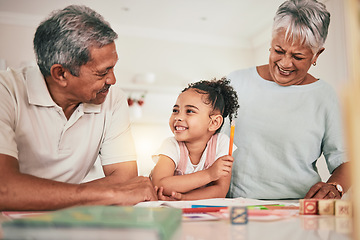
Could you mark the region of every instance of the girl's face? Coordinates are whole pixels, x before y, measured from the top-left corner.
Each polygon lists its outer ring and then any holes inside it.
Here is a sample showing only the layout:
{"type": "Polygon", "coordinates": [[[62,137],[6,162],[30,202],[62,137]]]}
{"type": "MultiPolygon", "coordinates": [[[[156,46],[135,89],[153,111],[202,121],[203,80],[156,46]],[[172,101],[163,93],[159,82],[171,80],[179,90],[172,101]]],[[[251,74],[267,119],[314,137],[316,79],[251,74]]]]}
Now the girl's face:
{"type": "Polygon", "coordinates": [[[317,58],[321,52],[317,53],[315,57],[310,48],[304,45],[299,42],[292,43],[292,41],[286,41],[284,31],[280,31],[272,40],[271,45],[269,60],[269,68],[271,77],[273,81],[282,86],[298,85],[305,84],[308,76],[307,72],[313,63],[316,62],[317,58]]]}
{"type": "Polygon", "coordinates": [[[179,95],[175,104],[173,108],[173,112],[169,120],[169,124],[172,131],[177,141],[181,141],[190,142],[197,141],[201,139],[208,139],[209,128],[211,121],[210,115],[212,110],[211,105],[204,104],[204,99],[208,96],[205,94],[201,94],[194,90],[195,89],[190,88],[184,92],[179,95]]]}

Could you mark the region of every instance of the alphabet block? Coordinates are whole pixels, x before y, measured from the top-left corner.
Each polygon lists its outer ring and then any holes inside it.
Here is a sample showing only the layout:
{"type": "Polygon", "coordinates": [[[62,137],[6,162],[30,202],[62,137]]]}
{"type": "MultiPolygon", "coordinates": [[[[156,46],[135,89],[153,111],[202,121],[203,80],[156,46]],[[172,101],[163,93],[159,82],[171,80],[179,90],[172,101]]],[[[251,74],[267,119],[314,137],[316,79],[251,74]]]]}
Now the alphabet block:
{"type": "Polygon", "coordinates": [[[336,200],[335,203],[335,216],[338,217],[352,217],[352,205],[350,201],[342,200],[336,200]]]}
{"type": "Polygon", "coordinates": [[[247,224],[248,220],[248,216],[247,209],[246,207],[238,207],[234,206],[236,207],[231,207],[230,214],[230,219],[232,224],[247,224]]]}
{"type": "Polygon", "coordinates": [[[322,199],[318,200],[318,211],[319,215],[334,215],[335,209],[335,200],[331,199],[322,199]]]}
{"type": "Polygon", "coordinates": [[[299,210],[299,214],[306,215],[317,215],[318,213],[318,200],[316,199],[300,199],[299,202],[300,203],[299,210]]]}

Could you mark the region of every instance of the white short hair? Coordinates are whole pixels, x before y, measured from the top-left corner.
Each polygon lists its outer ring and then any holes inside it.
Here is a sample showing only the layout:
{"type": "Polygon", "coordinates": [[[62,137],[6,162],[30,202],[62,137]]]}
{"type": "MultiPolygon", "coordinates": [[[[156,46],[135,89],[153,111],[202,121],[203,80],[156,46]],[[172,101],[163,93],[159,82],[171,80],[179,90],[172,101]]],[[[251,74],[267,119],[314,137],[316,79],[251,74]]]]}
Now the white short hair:
{"type": "Polygon", "coordinates": [[[326,6],[316,0],[288,0],[279,6],[279,7],[274,18],[273,28],[272,32],[273,38],[279,31],[285,31],[285,38],[294,42],[299,41],[310,48],[315,55],[323,46],[327,37],[330,20],[330,13],[326,10],[326,6]]]}

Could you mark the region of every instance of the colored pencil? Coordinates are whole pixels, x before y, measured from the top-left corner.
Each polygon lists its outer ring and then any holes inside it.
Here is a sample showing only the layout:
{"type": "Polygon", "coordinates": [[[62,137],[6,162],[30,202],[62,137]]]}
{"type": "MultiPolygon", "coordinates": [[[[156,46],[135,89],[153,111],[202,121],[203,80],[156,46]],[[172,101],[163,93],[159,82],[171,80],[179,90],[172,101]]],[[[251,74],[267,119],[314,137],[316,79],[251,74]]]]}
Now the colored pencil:
{"type": "Polygon", "coordinates": [[[232,120],[231,125],[230,137],[229,150],[229,155],[232,156],[233,142],[234,138],[235,124],[234,120],[232,120]]]}

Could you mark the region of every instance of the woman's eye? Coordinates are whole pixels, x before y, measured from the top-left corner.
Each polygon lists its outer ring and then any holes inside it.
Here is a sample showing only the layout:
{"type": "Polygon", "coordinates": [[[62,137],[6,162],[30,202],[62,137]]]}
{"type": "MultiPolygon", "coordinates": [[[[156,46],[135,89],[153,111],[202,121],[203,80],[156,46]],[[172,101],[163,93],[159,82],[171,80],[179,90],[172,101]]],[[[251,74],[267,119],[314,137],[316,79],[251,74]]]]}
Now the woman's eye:
{"type": "Polygon", "coordinates": [[[185,112],[190,113],[194,113],[194,111],[192,110],[188,110],[185,112]]]}
{"type": "Polygon", "coordinates": [[[179,111],[177,109],[173,109],[172,111],[173,113],[177,113],[179,111]]]}
{"type": "Polygon", "coordinates": [[[283,52],[279,50],[276,50],[274,51],[278,54],[283,54],[283,52]]]}
{"type": "Polygon", "coordinates": [[[303,58],[294,56],[295,61],[296,60],[300,60],[298,61],[303,60],[303,58]]]}

